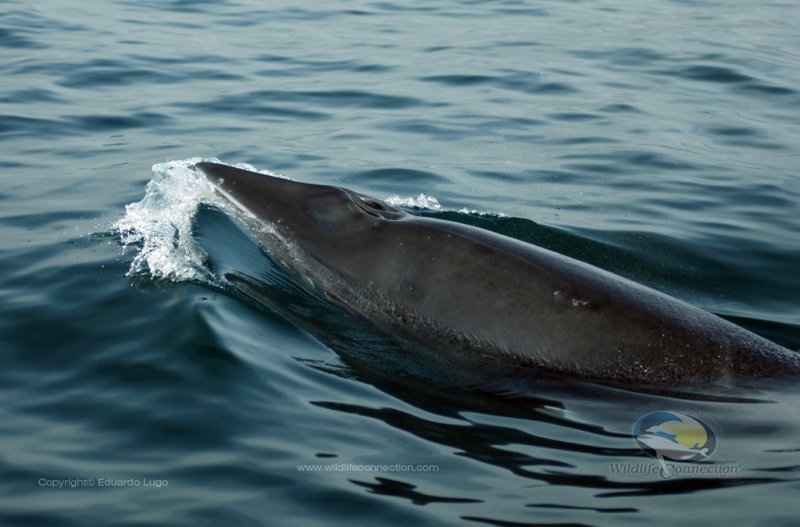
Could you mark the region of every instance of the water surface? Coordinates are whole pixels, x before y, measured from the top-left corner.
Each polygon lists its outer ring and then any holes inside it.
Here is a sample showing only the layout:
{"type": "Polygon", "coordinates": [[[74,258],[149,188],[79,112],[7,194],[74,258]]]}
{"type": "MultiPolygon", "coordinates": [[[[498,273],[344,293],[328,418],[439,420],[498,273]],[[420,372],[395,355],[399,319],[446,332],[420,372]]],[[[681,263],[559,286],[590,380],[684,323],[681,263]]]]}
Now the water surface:
{"type": "Polygon", "coordinates": [[[600,388],[563,386],[508,396],[450,390],[405,373],[386,344],[303,294],[261,259],[257,247],[186,178],[182,168],[188,159],[213,158],[396,200],[413,212],[478,225],[568,254],[677,296],[795,350],[800,349],[800,186],[797,173],[800,142],[800,15],[792,3],[739,1],[403,2],[114,1],[101,3],[8,0],[0,11],[0,311],[0,392],[0,523],[7,525],[310,525],[329,524],[450,525],[795,524],[800,458],[797,390],[775,386],[740,394],[754,403],[689,400],[600,388]],[[691,414],[711,424],[719,441],[707,465],[739,467],[736,473],[706,476],[623,473],[613,467],[658,464],[633,441],[632,425],[643,413],[665,409],[691,414]],[[219,269],[260,273],[275,280],[278,293],[320,322],[311,329],[237,295],[215,280],[219,269]],[[127,240],[115,225],[141,200],[138,240],[127,240]],[[94,485],[52,489],[53,481],[94,480],[94,485]]]}

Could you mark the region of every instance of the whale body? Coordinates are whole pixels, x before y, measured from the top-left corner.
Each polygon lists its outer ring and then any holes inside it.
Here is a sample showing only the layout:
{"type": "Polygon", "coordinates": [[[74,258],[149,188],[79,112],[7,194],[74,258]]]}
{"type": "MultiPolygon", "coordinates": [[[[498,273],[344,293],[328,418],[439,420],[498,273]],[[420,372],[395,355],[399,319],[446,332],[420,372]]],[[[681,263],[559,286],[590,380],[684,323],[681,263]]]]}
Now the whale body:
{"type": "Polygon", "coordinates": [[[674,387],[712,383],[731,383],[741,379],[800,376],[800,355],[690,304],[578,260],[489,231],[449,221],[411,215],[384,202],[344,188],[293,181],[210,162],[200,162],[193,168],[203,173],[222,196],[240,210],[243,221],[272,260],[280,263],[313,289],[386,332],[424,345],[432,357],[478,369],[504,364],[525,375],[558,376],[615,384],[674,387]]]}

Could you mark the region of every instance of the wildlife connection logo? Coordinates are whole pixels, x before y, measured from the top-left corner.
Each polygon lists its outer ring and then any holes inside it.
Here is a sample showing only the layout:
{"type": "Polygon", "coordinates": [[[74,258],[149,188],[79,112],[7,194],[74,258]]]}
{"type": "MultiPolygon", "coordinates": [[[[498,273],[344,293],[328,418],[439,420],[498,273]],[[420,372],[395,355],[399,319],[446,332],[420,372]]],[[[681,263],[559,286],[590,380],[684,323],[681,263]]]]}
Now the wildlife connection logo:
{"type": "Polygon", "coordinates": [[[740,474],[740,464],[708,462],[718,446],[718,433],[708,422],[688,413],[661,410],[645,414],[638,418],[633,425],[632,434],[634,441],[643,452],[655,458],[656,463],[612,463],[610,467],[613,474],[624,474],[657,475],[664,479],[670,479],[676,476],[705,478],[714,477],[727,477],[740,474]]]}

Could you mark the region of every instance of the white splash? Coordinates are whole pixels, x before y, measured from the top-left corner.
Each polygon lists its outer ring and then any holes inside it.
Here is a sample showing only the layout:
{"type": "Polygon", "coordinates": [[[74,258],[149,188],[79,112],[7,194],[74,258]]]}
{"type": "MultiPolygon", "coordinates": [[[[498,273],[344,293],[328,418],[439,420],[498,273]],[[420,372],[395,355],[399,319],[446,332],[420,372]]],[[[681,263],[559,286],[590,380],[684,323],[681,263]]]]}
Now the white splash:
{"type": "MultiPolygon", "coordinates": [[[[183,160],[175,160],[153,165],[151,179],[146,186],[144,199],[126,206],[126,214],[112,226],[125,246],[134,245],[139,248],[127,274],[131,276],[146,274],[154,278],[176,281],[197,281],[212,283],[216,281],[205,263],[207,255],[194,238],[192,232],[192,221],[201,203],[212,204],[235,215],[235,209],[217,194],[204,175],[192,169],[193,165],[202,161],[221,163],[218,159],[191,158],[183,160]]],[[[237,163],[234,167],[287,179],[284,175],[257,169],[248,163],[237,163]]]]}
{"type": "Polygon", "coordinates": [[[422,193],[421,192],[417,198],[409,197],[404,198],[397,195],[390,196],[383,201],[392,206],[399,206],[420,209],[424,209],[436,211],[442,211],[443,209],[437,198],[422,193]]]}
{"type": "Polygon", "coordinates": [[[199,158],[171,161],[154,165],[151,170],[153,174],[145,189],[145,196],[141,201],[127,205],[125,215],[112,226],[118,232],[124,246],[135,245],[139,247],[127,275],[148,274],[155,278],[177,281],[210,281],[211,277],[204,263],[206,254],[193,238],[191,230],[192,220],[200,203],[214,203],[216,199],[212,186],[202,174],[191,169],[191,165],[204,160],[199,158]]]}
{"type": "Polygon", "coordinates": [[[486,212],[478,211],[474,209],[468,209],[464,207],[456,211],[461,214],[474,215],[484,217],[497,217],[502,218],[509,217],[505,213],[499,212],[486,212]]]}
{"type": "MultiPolygon", "coordinates": [[[[141,201],[127,205],[125,216],[115,223],[112,229],[119,233],[123,246],[134,245],[140,248],[131,264],[128,275],[148,274],[155,278],[176,281],[200,281],[210,283],[216,281],[205,264],[206,254],[192,235],[192,221],[200,203],[211,204],[233,212],[228,203],[217,195],[204,175],[190,168],[200,161],[221,162],[217,159],[192,158],[184,160],[175,160],[153,165],[152,176],[145,189],[145,196],[141,201]]],[[[283,175],[260,170],[246,163],[240,163],[231,166],[277,177],[287,178],[283,175]]]]}
{"type": "MultiPolygon", "coordinates": [[[[436,212],[441,212],[454,209],[445,209],[435,197],[420,193],[418,197],[401,197],[397,195],[391,195],[383,201],[392,206],[428,210],[436,212]]],[[[485,217],[507,217],[505,213],[483,212],[472,209],[468,209],[465,207],[454,211],[460,214],[475,215],[485,217]]]]}

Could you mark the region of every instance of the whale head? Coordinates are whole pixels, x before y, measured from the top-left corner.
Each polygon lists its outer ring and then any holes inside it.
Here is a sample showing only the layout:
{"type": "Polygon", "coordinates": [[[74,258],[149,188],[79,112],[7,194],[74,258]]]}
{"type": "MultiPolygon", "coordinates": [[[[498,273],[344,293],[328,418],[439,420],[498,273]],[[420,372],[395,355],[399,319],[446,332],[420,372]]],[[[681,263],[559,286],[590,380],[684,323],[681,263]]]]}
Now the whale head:
{"type": "Polygon", "coordinates": [[[285,259],[287,246],[296,254],[298,250],[322,265],[355,270],[356,265],[368,273],[366,258],[372,252],[379,252],[389,238],[383,232],[388,225],[412,216],[377,199],[344,188],[326,185],[303,183],[211,162],[199,162],[193,168],[204,174],[218,193],[240,210],[257,238],[281,260],[285,259]]]}
{"type": "Polygon", "coordinates": [[[199,162],[194,167],[203,173],[220,193],[239,208],[259,218],[268,219],[299,232],[304,227],[329,235],[331,231],[336,231],[372,223],[377,219],[394,220],[406,215],[402,211],[374,198],[340,187],[299,182],[210,162],[199,162]]]}

